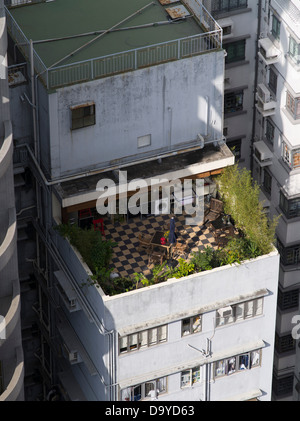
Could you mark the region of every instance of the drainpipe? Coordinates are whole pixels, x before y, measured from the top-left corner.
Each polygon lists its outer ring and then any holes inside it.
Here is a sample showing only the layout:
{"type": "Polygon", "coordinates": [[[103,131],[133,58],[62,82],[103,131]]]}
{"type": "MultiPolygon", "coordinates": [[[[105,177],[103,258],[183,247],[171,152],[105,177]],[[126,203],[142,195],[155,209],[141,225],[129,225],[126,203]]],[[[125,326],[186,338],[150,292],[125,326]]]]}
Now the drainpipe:
{"type": "Polygon", "coordinates": [[[255,95],[258,79],[258,66],[259,62],[258,57],[258,43],[260,34],[261,24],[261,16],[262,0],[258,0],[257,7],[258,5],[258,12],[257,33],[256,43],[255,54],[255,70],[254,89],[253,96],[254,94],[253,103],[253,111],[252,132],[251,142],[250,155],[250,170],[253,177],[253,152],[254,148],[253,146],[255,134],[256,120],[256,109],[255,102],[256,104],[255,95]]]}

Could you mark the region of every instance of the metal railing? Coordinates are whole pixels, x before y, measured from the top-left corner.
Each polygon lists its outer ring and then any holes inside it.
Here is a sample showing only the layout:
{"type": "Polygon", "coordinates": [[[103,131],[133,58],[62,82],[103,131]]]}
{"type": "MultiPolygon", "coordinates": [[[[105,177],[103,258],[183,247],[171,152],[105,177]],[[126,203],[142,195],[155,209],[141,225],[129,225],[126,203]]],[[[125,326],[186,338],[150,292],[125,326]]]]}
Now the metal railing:
{"type": "MultiPolygon", "coordinates": [[[[191,9],[193,13],[207,32],[192,36],[139,48],[119,53],[108,55],[74,63],[47,68],[34,49],[33,51],[35,71],[41,78],[47,89],[52,90],[63,86],[92,80],[156,65],[197,55],[211,51],[220,49],[222,46],[222,30],[216,22],[198,0],[184,0],[187,7],[191,9]]],[[[6,9],[7,23],[8,31],[28,61],[30,56],[30,43],[20,28],[7,8],[6,9]]]]}

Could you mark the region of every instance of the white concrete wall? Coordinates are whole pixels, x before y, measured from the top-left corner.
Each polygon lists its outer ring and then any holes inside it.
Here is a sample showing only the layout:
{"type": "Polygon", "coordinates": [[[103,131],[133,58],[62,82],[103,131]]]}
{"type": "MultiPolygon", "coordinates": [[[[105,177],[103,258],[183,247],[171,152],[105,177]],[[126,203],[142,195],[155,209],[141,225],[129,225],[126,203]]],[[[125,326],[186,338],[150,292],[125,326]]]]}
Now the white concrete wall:
{"type": "Polygon", "coordinates": [[[176,147],[181,143],[195,141],[198,133],[204,134],[208,133],[215,139],[221,139],[222,129],[224,52],[212,52],[189,58],[97,80],[87,83],[65,87],[49,95],[49,125],[51,168],[53,177],[80,172],[88,169],[99,168],[127,157],[135,157],[143,154],[162,150],[166,151],[176,147]],[[93,100],[96,105],[96,125],[71,131],[71,106],[83,104],[93,100]],[[137,137],[151,134],[151,147],[137,148],[137,137]],[[207,109],[206,98],[208,98],[209,109],[207,109]]]}
{"type": "Polygon", "coordinates": [[[173,380],[168,386],[168,395],[161,398],[189,400],[200,396],[203,400],[203,384],[180,391],[180,372],[191,364],[197,365],[205,362],[200,353],[190,347],[189,344],[199,349],[206,347],[206,339],[212,337],[212,357],[224,354],[234,355],[241,347],[246,349],[261,340],[265,342],[261,367],[217,380],[211,384],[211,400],[230,399],[254,389],[261,389],[265,395],[261,399],[270,399],[277,292],[279,259],[277,253],[271,254],[243,264],[225,267],[193,275],[187,278],[168,282],[140,290],[104,299],[105,305],[111,315],[105,319],[108,329],[112,326],[119,331],[137,331],[153,326],[168,323],[168,341],[163,344],[119,356],[118,363],[118,382],[134,384],[170,374],[173,380]],[[215,309],[222,307],[227,300],[238,299],[242,301],[245,294],[252,294],[265,287],[269,293],[264,299],[264,310],[262,316],[214,330],[215,309]],[[203,318],[202,333],[181,337],[181,319],[206,309],[203,318]]]}

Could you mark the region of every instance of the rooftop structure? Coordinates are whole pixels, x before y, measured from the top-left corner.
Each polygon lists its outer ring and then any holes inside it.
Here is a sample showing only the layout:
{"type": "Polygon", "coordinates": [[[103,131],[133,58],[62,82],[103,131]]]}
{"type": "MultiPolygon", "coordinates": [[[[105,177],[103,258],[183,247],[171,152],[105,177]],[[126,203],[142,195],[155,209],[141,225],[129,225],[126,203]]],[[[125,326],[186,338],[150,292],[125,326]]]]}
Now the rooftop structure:
{"type": "Polygon", "coordinates": [[[25,57],[30,58],[30,40],[34,48],[34,64],[37,72],[41,75],[48,89],[53,89],[68,84],[81,82],[183,58],[198,54],[221,47],[221,29],[199,1],[195,1],[196,8],[191,9],[189,0],[166,2],[162,0],[133,0],[129,2],[114,0],[105,4],[88,0],[84,4],[79,0],[65,0],[49,2],[38,2],[31,5],[11,7],[7,14],[9,32],[16,40],[25,57]],[[34,24],[38,21],[39,25],[34,24]]]}

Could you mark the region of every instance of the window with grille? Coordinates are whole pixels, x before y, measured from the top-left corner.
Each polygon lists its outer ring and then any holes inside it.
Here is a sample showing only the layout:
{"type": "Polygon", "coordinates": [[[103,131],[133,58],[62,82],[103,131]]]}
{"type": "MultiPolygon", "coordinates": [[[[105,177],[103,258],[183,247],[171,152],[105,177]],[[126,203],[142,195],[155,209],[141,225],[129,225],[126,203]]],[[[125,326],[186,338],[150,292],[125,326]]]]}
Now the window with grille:
{"type": "Polygon", "coordinates": [[[288,91],[287,90],[286,103],[286,108],[295,120],[298,119],[300,119],[300,97],[295,97],[288,91]]]}
{"type": "Polygon", "coordinates": [[[224,113],[232,113],[243,110],[243,95],[244,95],[243,91],[238,91],[234,92],[226,93],[224,97],[224,113]]]}
{"type": "Polygon", "coordinates": [[[271,32],[275,39],[279,40],[280,38],[280,30],[281,24],[278,18],[274,15],[273,14],[272,21],[272,25],[271,32]]]}
{"type": "Polygon", "coordinates": [[[286,198],[284,194],[280,191],[280,207],[284,214],[288,219],[298,217],[300,217],[300,196],[299,198],[291,199],[286,198]]]}
{"type": "Polygon", "coordinates": [[[245,58],[246,40],[245,39],[230,43],[226,43],[226,45],[224,45],[225,50],[226,48],[227,55],[225,59],[225,63],[227,64],[239,61],[241,61],[245,60],[245,58]]]}
{"type": "Polygon", "coordinates": [[[266,128],[265,135],[267,140],[272,144],[274,143],[275,127],[270,118],[267,118],[266,121],[266,128]]]}
{"type": "Polygon", "coordinates": [[[280,378],[278,378],[274,377],[273,382],[273,386],[272,388],[275,395],[279,397],[279,396],[288,395],[292,393],[293,393],[293,385],[294,379],[292,373],[291,375],[280,378]]]}
{"type": "Polygon", "coordinates": [[[282,264],[287,266],[290,265],[295,265],[300,263],[300,245],[296,245],[291,247],[284,247],[280,240],[278,238],[277,240],[277,248],[280,254],[282,264]]]}
{"type": "Polygon", "coordinates": [[[270,67],[269,78],[269,87],[274,94],[276,95],[277,91],[277,83],[278,77],[274,70],[271,68],[270,67]]]}
{"type": "Polygon", "coordinates": [[[291,334],[286,335],[280,337],[276,332],[275,339],[275,348],[278,353],[283,353],[296,350],[295,349],[295,341],[291,335],[291,334]]]}
{"type": "Polygon", "coordinates": [[[248,0],[213,0],[212,3],[212,14],[214,14],[228,12],[244,8],[247,8],[248,4],[248,0]]]}
{"type": "Polygon", "coordinates": [[[292,37],[290,37],[289,42],[289,47],[288,54],[292,61],[298,65],[299,63],[300,65],[300,44],[292,37]]]}
{"type": "Polygon", "coordinates": [[[299,291],[300,290],[296,289],[289,291],[284,291],[284,292],[279,289],[278,292],[278,306],[280,310],[285,310],[294,308],[298,308],[299,304],[299,291]]]}
{"type": "Polygon", "coordinates": [[[90,126],[95,124],[95,104],[93,103],[90,103],[82,105],[76,106],[70,108],[71,112],[71,129],[74,130],[90,126]]]}

